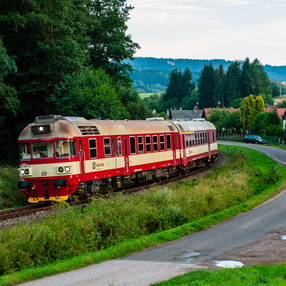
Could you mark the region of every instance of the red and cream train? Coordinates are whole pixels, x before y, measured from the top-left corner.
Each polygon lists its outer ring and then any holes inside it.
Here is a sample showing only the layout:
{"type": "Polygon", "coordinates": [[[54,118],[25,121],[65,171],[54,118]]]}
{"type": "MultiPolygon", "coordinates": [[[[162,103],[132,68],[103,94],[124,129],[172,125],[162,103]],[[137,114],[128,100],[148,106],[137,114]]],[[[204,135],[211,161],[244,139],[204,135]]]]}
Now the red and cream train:
{"type": "Polygon", "coordinates": [[[75,193],[83,193],[91,196],[104,186],[120,187],[121,182],[131,181],[148,180],[153,178],[170,177],[191,168],[214,161],[218,154],[215,127],[209,122],[202,119],[189,121],[146,120],[87,120],[81,117],[64,117],[60,115],[39,116],[22,131],[19,137],[20,157],[20,166],[19,171],[21,179],[19,186],[28,198],[29,202],[34,203],[41,201],[57,201],[66,200],[75,193]]]}

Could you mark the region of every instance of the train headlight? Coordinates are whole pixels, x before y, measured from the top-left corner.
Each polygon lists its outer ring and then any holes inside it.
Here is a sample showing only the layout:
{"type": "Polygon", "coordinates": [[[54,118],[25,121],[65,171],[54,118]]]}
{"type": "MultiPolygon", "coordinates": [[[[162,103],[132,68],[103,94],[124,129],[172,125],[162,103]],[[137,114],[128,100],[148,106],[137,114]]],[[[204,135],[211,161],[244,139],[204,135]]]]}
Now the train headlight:
{"type": "Polygon", "coordinates": [[[30,176],[32,175],[32,169],[29,167],[26,167],[18,169],[19,171],[19,173],[21,177],[30,176]]]}
{"type": "Polygon", "coordinates": [[[71,171],[71,166],[61,166],[57,167],[57,172],[62,174],[66,173],[70,173],[71,171]]]}

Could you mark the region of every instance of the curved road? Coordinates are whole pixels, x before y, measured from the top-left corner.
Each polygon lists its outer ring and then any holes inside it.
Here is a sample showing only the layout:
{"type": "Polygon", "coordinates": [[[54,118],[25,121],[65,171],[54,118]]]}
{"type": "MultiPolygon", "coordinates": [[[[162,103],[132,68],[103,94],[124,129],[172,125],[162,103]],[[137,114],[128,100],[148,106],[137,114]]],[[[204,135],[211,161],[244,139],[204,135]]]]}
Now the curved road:
{"type": "MultiPolygon", "coordinates": [[[[212,268],[216,266],[215,261],[216,257],[229,250],[249,244],[259,239],[272,230],[285,226],[286,216],[285,208],[286,204],[286,190],[273,199],[246,213],[243,213],[230,220],[203,231],[192,234],[178,240],[156,247],[118,259],[95,264],[85,268],[21,284],[23,286],[69,286],[95,286],[106,286],[110,285],[119,286],[144,286],[161,281],[169,279],[171,277],[196,269],[212,268]]],[[[273,147],[240,143],[218,142],[221,144],[242,146],[252,148],[264,153],[271,158],[275,160],[281,165],[286,167],[286,151],[273,147]]]]}

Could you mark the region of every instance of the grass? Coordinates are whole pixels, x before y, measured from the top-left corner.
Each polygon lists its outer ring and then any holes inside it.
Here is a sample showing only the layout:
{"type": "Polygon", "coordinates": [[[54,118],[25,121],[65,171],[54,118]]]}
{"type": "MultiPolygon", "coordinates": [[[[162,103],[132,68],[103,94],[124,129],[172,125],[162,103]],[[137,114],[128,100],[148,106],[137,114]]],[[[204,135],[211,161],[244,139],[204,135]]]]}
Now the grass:
{"type": "Polygon", "coordinates": [[[13,207],[16,205],[20,205],[22,206],[26,204],[27,204],[27,199],[24,194],[23,194],[18,190],[17,186],[19,179],[20,181],[19,174],[17,168],[9,167],[0,167],[0,209],[3,209],[13,207]]]}
{"type": "Polygon", "coordinates": [[[280,264],[278,265],[268,266],[262,265],[260,266],[244,267],[236,269],[224,269],[213,271],[196,271],[180,276],[174,278],[162,283],[152,284],[158,286],[175,286],[179,285],[198,286],[215,286],[220,285],[227,286],[256,285],[266,285],[281,286],[286,284],[285,276],[286,272],[286,264],[280,264]]]}
{"type": "Polygon", "coordinates": [[[0,232],[0,266],[1,270],[0,285],[13,285],[45,276],[79,268],[102,261],[119,257],[176,239],[226,220],[240,213],[248,210],[270,198],[285,188],[286,170],[264,155],[251,149],[226,146],[220,146],[221,150],[230,154],[230,163],[214,169],[206,178],[196,181],[182,182],[177,185],[172,185],[168,188],[156,188],[141,196],[126,196],[118,195],[107,200],[103,199],[96,200],[91,207],[85,208],[82,214],[80,208],[61,209],[57,214],[52,214],[45,219],[27,224],[23,223],[0,232]]]}

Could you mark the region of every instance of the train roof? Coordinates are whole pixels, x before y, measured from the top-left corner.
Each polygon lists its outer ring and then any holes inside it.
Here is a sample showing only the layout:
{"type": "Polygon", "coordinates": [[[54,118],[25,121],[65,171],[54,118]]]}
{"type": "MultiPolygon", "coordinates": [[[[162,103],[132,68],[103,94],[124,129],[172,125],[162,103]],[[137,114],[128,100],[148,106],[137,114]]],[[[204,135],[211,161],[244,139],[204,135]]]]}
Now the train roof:
{"type": "Polygon", "coordinates": [[[210,122],[205,120],[206,119],[199,118],[201,119],[195,119],[188,121],[174,121],[173,123],[178,126],[179,130],[182,132],[190,132],[201,131],[212,130],[216,130],[215,126],[210,122]]]}
{"type": "Polygon", "coordinates": [[[158,119],[154,120],[151,119],[147,120],[102,120],[94,119],[88,120],[82,117],[64,117],[60,115],[48,115],[46,116],[40,116],[36,117],[35,121],[24,128],[19,137],[19,140],[41,139],[59,137],[77,137],[99,135],[107,136],[114,135],[127,135],[132,134],[137,135],[141,134],[160,133],[189,132],[203,130],[214,130],[215,128],[211,123],[203,120],[183,121],[178,121],[172,122],[158,119]]]}

